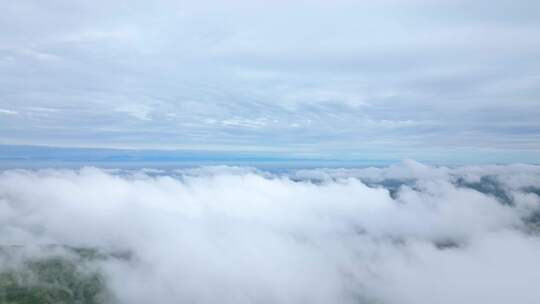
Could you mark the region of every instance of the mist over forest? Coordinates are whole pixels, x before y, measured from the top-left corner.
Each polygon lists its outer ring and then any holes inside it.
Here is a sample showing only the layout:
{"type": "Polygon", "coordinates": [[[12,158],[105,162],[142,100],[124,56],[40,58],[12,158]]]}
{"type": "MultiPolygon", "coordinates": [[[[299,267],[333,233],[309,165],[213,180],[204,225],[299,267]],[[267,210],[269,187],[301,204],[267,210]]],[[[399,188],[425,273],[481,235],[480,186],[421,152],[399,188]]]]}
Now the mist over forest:
{"type": "Polygon", "coordinates": [[[540,265],[537,261],[540,250],[540,167],[532,165],[441,167],[429,166],[413,161],[387,167],[347,169],[295,169],[273,172],[247,167],[214,166],[164,170],[152,169],[102,169],[91,167],[73,169],[3,170],[0,177],[0,303],[26,303],[32,299],[40,303],[282,303],[536,303],[540,265]]]}

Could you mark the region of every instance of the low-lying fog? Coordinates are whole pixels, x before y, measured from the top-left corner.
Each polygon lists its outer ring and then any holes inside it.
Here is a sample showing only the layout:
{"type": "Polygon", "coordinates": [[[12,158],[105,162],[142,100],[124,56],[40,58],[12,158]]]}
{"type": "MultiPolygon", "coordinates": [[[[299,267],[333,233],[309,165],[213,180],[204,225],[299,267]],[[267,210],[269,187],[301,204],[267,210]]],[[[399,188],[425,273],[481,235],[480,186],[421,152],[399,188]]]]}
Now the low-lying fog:
{"type": "Polygon", "coordinates": [[[206,167],[177,170],[106,170],[94,168],[75,170],[5,170],[0,175],[0,272],[16,272],[28,265],[27,261],[53,255],[71,259],[73,248],[92,250],[101,256],[82,262],[79,273],[98,272],[102,278],[108,296],[99,298],[105,303],[333,303],[427,303],[538,303],[540,275],[540,167],[528,165],[488,166],[450,168],[425,166],[412,160],[386,168],[293,170],[283,173],[272,173],[244,167],[206,167]]]}

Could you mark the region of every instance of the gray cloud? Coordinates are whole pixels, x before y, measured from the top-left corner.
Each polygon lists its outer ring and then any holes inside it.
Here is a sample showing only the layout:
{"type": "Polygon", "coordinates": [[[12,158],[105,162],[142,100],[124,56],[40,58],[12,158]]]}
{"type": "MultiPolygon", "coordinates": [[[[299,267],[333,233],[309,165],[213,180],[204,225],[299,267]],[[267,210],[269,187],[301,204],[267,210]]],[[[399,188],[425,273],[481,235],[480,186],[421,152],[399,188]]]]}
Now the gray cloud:
{"type": "Polygon", "coordinates": [[[480,148],[512,158],[512,153],[538,154],[538,56],[540,49],[537,3],[529,1],[480,1],[473,3],[462,1],[385,1],[375,4],[351,1],[325,2],[222,2],[206,1],[199,3],[169,1],[100,3],[86,4],[60,1],[44,4],[37,0],[2,4],[1,27],[11,29],[0,33],[0,108],[20,115],[0,115],[2,143],[139,148],[159,146],[169,148],[212,146],[218,149],[237,147],[333,153],[340,156],[369,148],[381,152],[395,151],[402,157],[411,157],[407,150],[412,144],[428,155],[431,149],[460,149],[463,154],[480,148]]]}

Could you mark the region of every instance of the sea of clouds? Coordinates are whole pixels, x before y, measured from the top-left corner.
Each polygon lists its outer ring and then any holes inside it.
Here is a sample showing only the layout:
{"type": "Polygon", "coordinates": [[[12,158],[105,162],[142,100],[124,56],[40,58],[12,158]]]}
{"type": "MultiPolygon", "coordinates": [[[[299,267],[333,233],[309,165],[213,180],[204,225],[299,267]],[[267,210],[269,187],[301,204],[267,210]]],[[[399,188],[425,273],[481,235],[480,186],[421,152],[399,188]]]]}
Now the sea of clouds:
{"type": "MultiPolygon", "coordinates": [[[[97,168],[29,170],[5,170],[0,172],[0,245],[34,248],[24,254],[40,254],[40,246],[53,244],[98,249],[104,252],[129,252],[126,258],[95,260],[95,265],[105,276],[108,288],[117,303],[402,303],[537,303],[540,296],[540,166],[526,165],[447,167],[433,167],[406,160],[401,164],[383,168],[293,170],[273,172],[241,167],[207,167],[171,170],[114,170],[97,168]]],[[[0,259],[0,269],[8,267],[7,262],[0,259]]]]}

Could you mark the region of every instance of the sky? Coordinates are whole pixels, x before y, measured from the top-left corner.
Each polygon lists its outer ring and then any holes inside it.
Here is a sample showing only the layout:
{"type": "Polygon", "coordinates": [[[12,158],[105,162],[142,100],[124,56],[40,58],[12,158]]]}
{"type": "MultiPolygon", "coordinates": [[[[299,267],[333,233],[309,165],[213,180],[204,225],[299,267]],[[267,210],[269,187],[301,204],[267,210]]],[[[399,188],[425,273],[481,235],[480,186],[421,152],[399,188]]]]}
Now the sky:
{"type": "Polygon", "coordinates": [[[404,0],[400,1],[242,1],[106,1],[20,0],[1,2],[0,7],[0,144],[131,149],[234,151],[351,159],[391,159],[450,160],[458,158],[472,162],[540,162],[540,1],[445,1],[404,0]]]}

